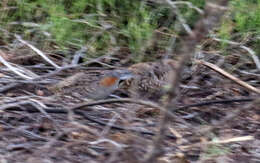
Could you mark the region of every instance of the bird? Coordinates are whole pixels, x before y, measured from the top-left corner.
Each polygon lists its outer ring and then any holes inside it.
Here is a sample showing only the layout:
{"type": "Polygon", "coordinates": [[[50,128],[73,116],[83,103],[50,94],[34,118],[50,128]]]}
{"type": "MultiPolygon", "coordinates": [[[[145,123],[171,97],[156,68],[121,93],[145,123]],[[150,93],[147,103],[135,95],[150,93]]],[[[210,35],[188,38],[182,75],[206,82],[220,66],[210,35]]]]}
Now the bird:
{"type": "Polygon", "coordinates": [[[175,60],[171,59],[165,59],[155,62],[148,62],[138,63],[131,66],[127,69],[134,75],[134,78],[129,79],[123,82],[125,84],[120,88],[122,89],[130,95],[130,97],[134,98],[150,100],[158,102],[160,98],[161,98],[164,92],[164,86],[170,84],[170,78],[172,71],[172,70],[176,69],[177,63],[175,60]]]}
{"type": "Polygon", "coordinates": [[[127,80],[133,77],[132,73],[129,70],[125,69],[120,69],[118,70],[113,70],[101,72],[102,71],[96,71],[80,72],[68,77],[52,86],[48,89],[55,92],[59,92],[59,94],[67,95],[71,95],[74,97],[82,98],[82,97],[94,100],[98,100],[105,99],[111,95],[114,91],[118,89],[121,81],[127,80]]]}
{"type": "Polygon", "coordinates": [[[119,88],[120,81],[123,81],[132,78],[133,76],[130,71],[126,70],[115,70],[103,75],[99,80],[100,81],[92,82],[89,86],[91,87],[86,88],[86,92],[87,90],[88,92],[87,96],[92,99],[98,100],[99,99],[103,99],[107,97],[113,93],[113,92],[119,88]]]}

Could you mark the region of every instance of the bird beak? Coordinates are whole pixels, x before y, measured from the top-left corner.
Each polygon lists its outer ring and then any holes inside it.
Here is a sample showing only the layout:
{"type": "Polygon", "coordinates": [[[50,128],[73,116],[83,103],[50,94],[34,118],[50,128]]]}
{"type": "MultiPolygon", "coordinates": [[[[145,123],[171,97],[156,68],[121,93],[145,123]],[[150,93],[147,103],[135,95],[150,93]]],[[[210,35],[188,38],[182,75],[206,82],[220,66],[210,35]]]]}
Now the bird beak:
{"type": "Polygon", "coordinates": [[[130,79],[134,77],[132,73],[127,73],[123,75],[120,77],[120,80],[126,80],[130,79]]]}

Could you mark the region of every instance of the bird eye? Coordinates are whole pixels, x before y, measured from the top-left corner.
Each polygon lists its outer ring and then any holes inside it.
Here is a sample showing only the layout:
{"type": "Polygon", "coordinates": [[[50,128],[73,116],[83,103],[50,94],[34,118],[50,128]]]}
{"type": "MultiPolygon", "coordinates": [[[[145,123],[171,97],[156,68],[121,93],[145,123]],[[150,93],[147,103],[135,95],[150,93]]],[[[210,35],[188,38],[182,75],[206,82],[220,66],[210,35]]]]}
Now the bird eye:
{"type": "Polygon", "coordinates": [[[120,86],[123,82],[124,84],[124,80],[119,80],[119,81],[120,86]]]}

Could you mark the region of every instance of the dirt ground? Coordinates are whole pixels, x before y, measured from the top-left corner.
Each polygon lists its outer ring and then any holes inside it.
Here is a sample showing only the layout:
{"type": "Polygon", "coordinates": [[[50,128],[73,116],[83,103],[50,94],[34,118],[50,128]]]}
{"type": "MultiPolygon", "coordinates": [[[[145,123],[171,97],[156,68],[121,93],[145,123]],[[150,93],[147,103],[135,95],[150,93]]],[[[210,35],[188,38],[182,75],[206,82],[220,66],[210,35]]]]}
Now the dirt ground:
{"type": "MultiPolygon", "coordinates": [[[[133,102],[115,101],[102,101],[98,103],[87,100],[83,97],[73,96],[73,85],[65,89],[72,94],[63,94],[63,92],[54,92],[49,89],[50,85],[80,71],[87,72],[91,70],[81,67],[69,69],[52,75],[37,82],[27,83],[9,82],[16,79],[14,75],[12,79],[3,78],[6,74],[10,77],[10,73],[2,69],[1,103],[0,126],[0,154],[1,162],[11,162],[46,163],[53,162],[58,163],[75,162],[134,162],[138,159],[142,159],[150,149],[154,138],[158,130],[160,115],[160,109],[145,105],[137,104],[133,102]]],[[[177,98],[178,106],[170,113],[174,115],[170,121],[162,147],[164,153],[157,162],[211,162],[246,162],[255,163],[260,162],[260,104],[251,100],[259,98],[255,93],[201,64],[190,64],[186,66],[177,98]]],[[[259,73],[245,73],[233,70],[232,74],[256,87],[260,87],[259,73]]],[[[31,70],[38,71],[38,74],[46,74],[49,68],[39,67],[32,67],[31,70]]],[[[251,65],[243,61],[240,66],[245,71],[250,71],[251,65]]],[[[227,61],[221,67],[228,67],[233,65],[227,61]]],[[[97,71],[103,71],[101,67],[96,67],[97,71]]],[[[221,58],[214,58],[215,63],[221,58]]]]}

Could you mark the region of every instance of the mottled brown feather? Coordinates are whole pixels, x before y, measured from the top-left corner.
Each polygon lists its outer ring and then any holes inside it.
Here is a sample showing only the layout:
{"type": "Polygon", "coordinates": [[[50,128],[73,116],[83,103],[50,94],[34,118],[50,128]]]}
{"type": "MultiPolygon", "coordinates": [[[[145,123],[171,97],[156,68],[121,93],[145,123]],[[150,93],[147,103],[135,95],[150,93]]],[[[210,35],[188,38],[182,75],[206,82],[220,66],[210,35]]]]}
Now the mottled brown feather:
{"type": "Polygon", "coordinates": [[[161,97],[164,91],[163,90],[163,86],[167,84],[169,84],[169,80],[170,74],[172,69],[175,69],[176,65],[176,61],[175,61],[171,59],[167,59],[157,62],[150,62],[134,64],[128,68],[135,76],[133,79],[126,81],[124,87],[123,85],[124,90],[127,90],[131,97],[136,98],[140,98],[158,101],[161,97]]]}

